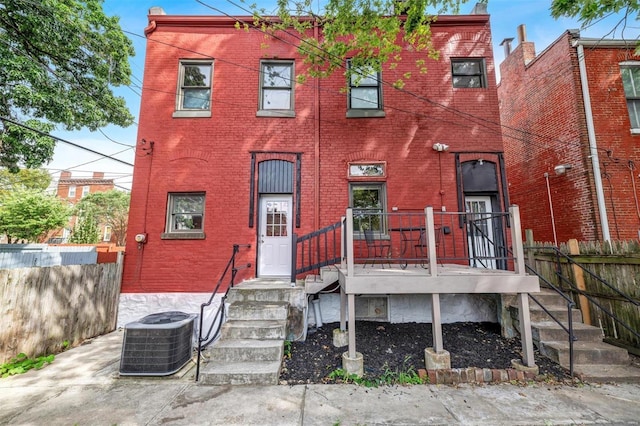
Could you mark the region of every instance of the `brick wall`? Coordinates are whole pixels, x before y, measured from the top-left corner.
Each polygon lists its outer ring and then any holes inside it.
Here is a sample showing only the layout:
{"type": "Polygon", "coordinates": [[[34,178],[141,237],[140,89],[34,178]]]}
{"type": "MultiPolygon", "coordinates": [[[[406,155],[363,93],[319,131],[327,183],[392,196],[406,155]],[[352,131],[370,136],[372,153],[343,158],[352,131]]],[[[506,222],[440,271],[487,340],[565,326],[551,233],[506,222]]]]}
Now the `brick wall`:
{"type": "Polygon", "coordinates": [[[454,151],[503,151],[498,124],[499,116],[488,16],[473,17],[441,19],[433,28],[435,42],[441,53],[440,61],[427,60],[428,73],[420,75],[413,65],[418,57],[407,55],[397,69],[383,69],[382,79],[393,83],[409,70],[413,73],[402,92],[385,85],[383,89],[386,118],[346,118],[347,100],[343,92],[344,78],[340,73],[317,83],[313,80],[295,86],[295,118],[256,117],[260,58],[295,59],[297,74],[305,67],[296,51],[297,41],[286,34],[281,36],[292,44],[274,38],[267,39],[257,31],[243,31],[221,24],[197,26],[158,26],[148,37],[145,73],[128,231],[130,235],[148,233],[148,242],[139,247],[132,238],[128,238],[122,292],[211,291],[230,255],[233,243],[252,244],[251,249],[241,251],[237,263],[251,263],[254,267],[240,272],[238,280],[255,275],[257,227],[249,228],[251,152],[265,152],[256,155],[257,161],[275,158],[293,161],[295,156],[275,152],[301,152],[301,227],[293,231],[301,235],[337,221],[344,214],[349,202],[348,163],[354,161],[385,161],[387,206],[406,210],[445,206],[449,212],[457,210],[454,151]],[[211,118],[173,118],[179,60],[204,57],[215,57],[211,118]],[[207,238],[200,240],[162,240],[159,235],[165,230],[168,192],[205,191],[206,195],[204,230],[207,238]],[[454,89],[451,82],[450,57],[485,57],[488,74],[488,89],[454,89]],[[436,141],[450,145],[450,152],[438,154],[431,147],[436,141]]]}
{"type": "MultiPolygon", "coordinates": [[[[523,228],[533,229],[537,241],[553,241],[550,206],[545,175],[547,173],[553,208],[558,242],[574,238],[581,240],[596,240],[602,237],[582,94],[576,48],[571,45],[574,37],[567,31],[525,67],[523,52],[534,50],[533,43],[523,42],[500,64],[501,80],[498,90],[510,192],[512,203],[520,205],[523,228]],[[572,164],[571,170],[561,177],[555,174],[554,167],[560,164],[572,164]]],[[[619,49],[585,48],[585,57],[600,160],[611,235],[612,239],[632,239],[638,237],[639,221],[634,199],[628,161],[637,157],[636,136],[630,136],[630,127],[619,67],[620,55],[628,54],[619,49]],[[613,156],[609,159],[605,150],[611,150],[613,156]]]]}

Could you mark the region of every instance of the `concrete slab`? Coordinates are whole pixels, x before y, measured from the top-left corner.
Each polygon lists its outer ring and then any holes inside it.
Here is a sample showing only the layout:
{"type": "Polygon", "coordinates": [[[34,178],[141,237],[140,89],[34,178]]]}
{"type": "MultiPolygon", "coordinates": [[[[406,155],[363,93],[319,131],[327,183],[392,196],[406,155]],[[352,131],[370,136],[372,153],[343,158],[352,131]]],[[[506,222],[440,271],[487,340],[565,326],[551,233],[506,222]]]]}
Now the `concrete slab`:
{"type": "Polygon", "coordinates": [[[194,385],[188,387],[173,399],[147,424],[152,425],[270,425],[302,425],[302,421],[304,394],[306,390],[304,386],[202,386],[194,385]]]}
{"type": "Polygon", "coordinates": [[[369,388],[353,385],[339,385],[335,386],[317,385],[307,385],[307,391],[305,399],[303,425],[377,425],[404,425],[447,424],[458,423],[449,411],[433,394],[430,386],[406,386],[369,388]]]}

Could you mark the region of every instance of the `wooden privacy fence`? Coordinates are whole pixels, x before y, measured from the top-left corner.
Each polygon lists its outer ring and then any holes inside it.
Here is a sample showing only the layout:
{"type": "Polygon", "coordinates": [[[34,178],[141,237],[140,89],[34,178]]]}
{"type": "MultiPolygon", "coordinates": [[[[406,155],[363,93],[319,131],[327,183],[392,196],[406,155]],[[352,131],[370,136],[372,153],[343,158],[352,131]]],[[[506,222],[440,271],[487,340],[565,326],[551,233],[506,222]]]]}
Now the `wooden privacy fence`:
{"type": "Polygon", "coordinates": [[[36,268],[0,269],[0,362],[4,362],[22,352],[31,357],[59,352],[66,340],[73,347],[87,339],[113,331],[116,327],[118,301],[119,299],[123,257],[121,253],[116,263],[107,263],[87,265],[73,265],[36,268]]]}
{"type": "Polygon", "coordinates": [[[599,277],[610,285],[636,302],[640,301],[640,251],[637,243],[626,243],[620,242],[604,245],[588,242],[582,243],[572,239],[566,244],[561,244],[560,251],[568,256],[581,267],[571,265],[565,260],[557,258],[552,251],[544,249],[546,243],[534,243],[528,233],[525,248],[527,263],[543,277],[572,295],[577,307],[582,310],[583,322],[600,327],[607,338],[623,346],[630,346],[634,352],[640,351],[640,339],[635,335],[608,316],[602,309],[574,290],[559,278],[557,269],[587,295],[596,300],[599,304],[637,332],[640,331],[640,308],[622,297],[591,274],[599,277]]]}

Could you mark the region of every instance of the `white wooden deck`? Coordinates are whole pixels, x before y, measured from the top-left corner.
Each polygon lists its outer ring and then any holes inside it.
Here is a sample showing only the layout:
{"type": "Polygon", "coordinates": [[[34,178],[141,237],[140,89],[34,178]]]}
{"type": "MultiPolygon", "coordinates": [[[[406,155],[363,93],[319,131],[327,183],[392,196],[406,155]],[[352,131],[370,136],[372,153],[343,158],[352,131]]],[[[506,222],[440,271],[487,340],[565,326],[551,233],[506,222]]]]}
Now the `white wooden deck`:
{"type": "Polygon", "coordinates": [[[509,293],[518,295],[523,360],[522,364],[528,367],[535,367],[529,310],[528,294],[540,291],[538,277],[526,275],[518,206],[511,206],[509,213],[511,222],[512,270],[485,269],[456,264],[443,264],[438,260],[435,239],[433,208],[429,207],[425,208],[425,218],[428,247],[424,265],[418,264],[410,264],[403,268],[398,264],[383,263],[383,258],[374,264],[355,264],[354,259],[354,247],[353,214],[351,209],[347,210],[344,233],[346,237],[342,264],[338,267],[341,296],[341,330],[348,331],[348,359],[357,360],[355,333],[355,294],[430,294],[432,303],[433,350],[437,353],[444,352],[440,308],[440,294],[461,293],[509,293]]]}

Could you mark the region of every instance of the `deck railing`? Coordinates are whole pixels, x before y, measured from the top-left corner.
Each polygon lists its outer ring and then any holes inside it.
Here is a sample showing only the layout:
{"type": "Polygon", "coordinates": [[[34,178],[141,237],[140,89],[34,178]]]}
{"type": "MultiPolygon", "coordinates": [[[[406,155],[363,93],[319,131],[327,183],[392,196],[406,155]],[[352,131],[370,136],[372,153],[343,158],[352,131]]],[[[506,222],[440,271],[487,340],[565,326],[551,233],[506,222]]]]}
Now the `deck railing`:
{"type": "Polygon", "coordinates": [[[351,236],[351,256],[354,264],[375,265],[384,268],[428,267],[432,261],[435,265],[445,263],[458,264],[481,268],[509,270],[514,270],[514,255],[510,253],[512,237],[510,228],[513,224],[513,212],[489,213],[446,212],[435,211],[431,208],[426,208],[424,212],[393,212],[389,213],[359,209],[348,209],[346,222],[347,236],[351,236]]]}

